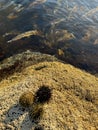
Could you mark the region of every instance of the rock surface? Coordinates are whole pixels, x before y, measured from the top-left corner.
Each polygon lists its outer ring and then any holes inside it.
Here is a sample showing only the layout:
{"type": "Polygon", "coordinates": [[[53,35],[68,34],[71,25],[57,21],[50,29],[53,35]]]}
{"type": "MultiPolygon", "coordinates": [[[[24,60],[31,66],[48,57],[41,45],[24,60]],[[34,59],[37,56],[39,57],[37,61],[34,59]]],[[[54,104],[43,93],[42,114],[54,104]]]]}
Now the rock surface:
{"type": "Polygon", "coordinates": [[[13,74],[13,73],[18,71],[18,72],[22,71],[22,69],[26,67],[40,62],[47,61],[57,61],[58,59],[53,56],[48,55],[39,53],[40,52],[32,52],[28,50],[24,52],[13,56],[4,60],[1,62],[0,63],[0,80],[1,80],[5,77],[9,76],[9,75],[13,74]]]}
{"type": "MultiPolygon", "coordinates": [[[[34,130],[35,127],[40,126],[44,127],[45,130],[97,130],[98,128],[98,78],[92,75],[74,67],[68,64],[64,64],[50,56],[52,60],[46,60],[49,56],[41,54],[40,53],[40,57],[44,57],[42,61],[40,60],[36,60],[39,59],[39,55],[36,55],[36,59],[34,60],[29,61],[21,58],[19,59],[22,59],[22,66],[23,64],[21,71],[17,71],[22,67],[20,66],[16,69],[18,70],[13,73],[7,76],[3,77],[3,78],[0,83],[0,130],[34,130]],[[47,103],[43,105],[43,109],[44,111],[43,116],[39,123],[31,122],[29,119],[28,110],[23,109],[19,104],[19,98],[23,92],[31,91],[34,95],[39,88],[39,87],[43,85],[49,86],[50,89],[52,89],[52,95],[51,100],[47,103]]],[[[16,56],[9,59],[10,63],[12,58],[14,62],[15,58],[15,57],[19,57],[26,53],[22,53],[22,54],[16,56]]],[[[2,63],[2,67],[8,60],[8,59],[2,63]]],[[[34,53],[32,57],[34,58],[34,53]]],[[[26,52],[27,56],[29,55],[26,52]]],[[[31,54],[30,51],[29,54],[31,54]]]]}

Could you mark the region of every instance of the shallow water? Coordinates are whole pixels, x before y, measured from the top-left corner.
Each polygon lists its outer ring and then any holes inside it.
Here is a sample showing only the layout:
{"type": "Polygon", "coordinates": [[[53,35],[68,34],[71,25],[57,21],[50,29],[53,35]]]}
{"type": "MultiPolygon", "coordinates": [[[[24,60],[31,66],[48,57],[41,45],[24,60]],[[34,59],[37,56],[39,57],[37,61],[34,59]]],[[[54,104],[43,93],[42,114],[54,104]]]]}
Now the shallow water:
{"type": "Polygon", "coordinates": [[[0,0],[0,32],[1,36],[0,39],[0,43],[1,47],[0,48],[2,52],[1,54],[1,58],[2,60],[2,55],[7,55],[4,57],[11,55],[15,53],[20,52],[20,50],[36,48],[32,50],[34,51],[40,51],[44,53],[47,53],[55,55],[61,59],[79,67],[87,70],[94,71],[98,71],[98,18],[98,1],[96,0],[62,0],[8,0],[3,0],[5,1],[0,0]],[[8,41],[12,39],[16,36],[25,32],[29,31],[31,30],[36,30],[40,31],[42,35],[38,36],[37,38],[33,36],[34,37],[25,38],[25,43],[23,39],[14,42],[16,42],[17,43],[13,50],[10,49],[14,47],[14,43],[8,44],[7,40],[8,41]],[[19,43],[24,42],[24,46],[19,43]],[[31,45],[30,42],[33,41],[31,45]],[[43,46],[44,50],[43,48],[39,46],[43,46]],[[38,43],[37,45],[35,44],[38,43]],[[61,52],[63,53],[58,53],[61,52]]]}

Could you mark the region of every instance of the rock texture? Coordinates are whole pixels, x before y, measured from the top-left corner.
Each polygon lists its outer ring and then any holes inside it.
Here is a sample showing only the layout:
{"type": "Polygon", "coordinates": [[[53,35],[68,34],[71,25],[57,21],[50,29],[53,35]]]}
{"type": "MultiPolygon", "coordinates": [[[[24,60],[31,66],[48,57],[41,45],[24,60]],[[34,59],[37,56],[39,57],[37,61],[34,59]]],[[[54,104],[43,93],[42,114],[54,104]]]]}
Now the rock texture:
{"type": "Polygon", "coordinates": [[[57,61],[58,59],[53,56],[48,55],[39,53],[40,52],[32,52],[28,50],[24,52],[13,56],[4,60],[1,62],[0,63],[0,80],[2,80],[4,78],[9,76],[10,75],[11,75],[16,72],[21,72],[23,69],[24,68],[31,65],[41,62],[46,61],[57,61]]]}
{"type": "MultiPolygon", "coordinates": [[[[12,74],[6,77],[6,76],[1,80],[0,85],[0,130],[34,130],[35,127],[41,126],[46,130],[97,130],[98,128],[98,78],[92,75],[74,67],[68,64],[61,63],[61,62],[55,59],[50,61],[43,60],[39,62],[39,61],[34,64],[32,60],[32,64],[28,60],[29,66],[25,64],[27,60],[23,62],[26,66],[25,66],[20,70],[22,71],[16,71],[12,74]],[[51,100],[47,103],[43,105],[43,116],[39,121],[38,123],[30,121],[28,112],[27,108],[26,110],[19,105],[19,98],[22,94],[24,92],[31,91],[33,94],[43,85],[49,86],[50,89],[52,89],[52,95],[51,100]]],[[[45,55],[40,54],[40,58],[42,56],[47,56],[45,55]]],[[[39,57],[39,54],[38,57],[36,55],[36,61],[39,57]]],[[[16,57],[18,56],[20,55],[16,55],[16,57]]],[[[20,66],[18,69],[21,68],[20,66]]]]}

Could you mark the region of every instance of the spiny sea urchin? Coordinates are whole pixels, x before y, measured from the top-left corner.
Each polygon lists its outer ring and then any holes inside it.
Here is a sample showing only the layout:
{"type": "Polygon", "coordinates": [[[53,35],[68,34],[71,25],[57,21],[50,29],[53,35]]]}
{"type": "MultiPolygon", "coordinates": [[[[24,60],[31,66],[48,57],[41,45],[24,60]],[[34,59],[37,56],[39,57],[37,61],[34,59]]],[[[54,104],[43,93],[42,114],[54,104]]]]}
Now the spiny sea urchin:
{"type": "Polygon", "coordinates": [[[23,107],[27,107],[26,108],[31,106],[32,102],[33,104],[33,99],[34,97],[32,92],[28,91],[29,92],[25,92],[20,96],[19,100],[19,104],[23,107]]]}
{"type": "Polygon", "coordinates": [[[35,102],[44,103],[49,101],[51,97],[52,93],[51,95],[51,89],[47,86],[43,86],[39,88],[35,94],[34,101],[35,102]]]}
{"type": "Polygon", "coordinates": [[[38,103],[35,103],[31,105],[29,109],[29,119],[33,122],[39,122],[42,117],[43,113],[43,105],[42,105],[38,103]]]}

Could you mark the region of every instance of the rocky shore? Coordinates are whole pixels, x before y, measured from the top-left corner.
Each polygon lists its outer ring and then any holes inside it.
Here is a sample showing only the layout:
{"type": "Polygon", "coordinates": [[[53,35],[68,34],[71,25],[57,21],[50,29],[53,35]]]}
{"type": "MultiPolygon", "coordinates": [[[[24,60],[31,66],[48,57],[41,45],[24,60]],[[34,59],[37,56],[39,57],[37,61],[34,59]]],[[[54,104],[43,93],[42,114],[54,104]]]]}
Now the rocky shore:
{"type": "Polygon", "coordinates": [[[0,130],[35,130],[35,127],[39,126],[43,127],[44,130],[97,130],[98,128],[98,78],[86,72],[76,68],[71,65],[62,63],[57,59],[55,57],[44,54],[38,53],[33,53],[29,51],[27,51],[4,60],[0,65],[0,81],[1,79],[0,86],[0,130]],[[25,109],[20,106],[19,101],[19,97],[23,94],[21,93],[31,91],[34,95],[37,90],[43,85],[48,86],[51,90],[52,88],[52,94],[51,98],[49,102],[43,105],[43,117],[36,123],[37,122],[32,122],[29,118],[28,109],[25,109]]]}

